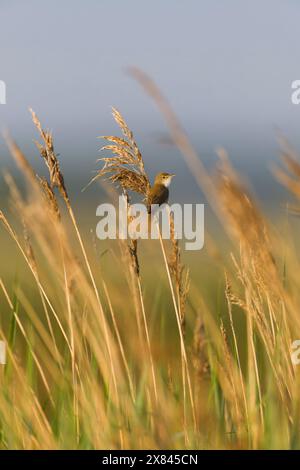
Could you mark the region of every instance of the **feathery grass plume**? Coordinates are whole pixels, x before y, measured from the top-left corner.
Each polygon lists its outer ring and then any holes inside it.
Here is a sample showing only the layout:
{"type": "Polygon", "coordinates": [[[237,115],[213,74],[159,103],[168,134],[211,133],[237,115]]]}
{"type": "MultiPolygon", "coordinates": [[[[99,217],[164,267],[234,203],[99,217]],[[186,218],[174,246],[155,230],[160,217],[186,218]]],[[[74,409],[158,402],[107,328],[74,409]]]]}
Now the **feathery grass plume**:
{"type": "MultiPolygon", "coordinates": [[[[85,344],[93,351],[98,347],[92,335],[96,335],[97,339],[102,345],[109,342],[110,360],[105,357],[105,347],[97,355],[99,360],[98,365],[99,369],[103,375],[105,383],[109,384],[113,373],[115,392],[110,394],[109,400],[112,405],[117,403],[117,408],[121,411],[121,406],[116,377],[121,388],[123,385],[122,372],[118,367],[117,353],[104,323],[100,321],[94,297],[81,266],[76,262],[77,256],[73,251],[62,225],[64,221],[58,222],[56,201],[53,191],[49,184],[42,179],[41,187],[37,184],[36,198],[32,197],[29,204],[21,200],[21,196],[16,192],[11,180],[7,182],[10,184],[11,196],[15,201],[18,216],[22,215],[26,224],[42,252],[46,254],[45,258],[48,271],[39,276],[38,271],[41,264],[41,252],[39,258],[32,262],[31,241],[24,231],[25,249],[22,245],[2,212],[1,219],[8,231],[16,242],[24,258],[35,278],[43,296],[51,306],[51,313],[55,312],[50,299],[54,292],[54,304],[60,304],[60,315],[56,317],[64,331],[65,323],[70,323],[70,310],[73,317],[71,321],[78,325],[81,306],[83,302],[97,319],[92,329],[93,333],[89,329],[85,332],[87,336],[85,344]],[[51,201],[50,208],[54,213],[54,217],[49,220],[49,214],[44,209],[45,202],[41,192],[45,187],[45,197],[51,201]],[[70,288],[66,288],[71,283],[71,275],[76,281],[76,293],[72,292],[70,288]],[[61,296],[64,291],[69,308],[65,309],[61,296]],[[50,298],[46,295],[45,289],[49,292],[50,298]],[[69,318],[65,318],[67,309],[69,318]],[[52,283],[56,284],[52,291],[52,283]],[[45,283],[46,288],[41,287],[45,283]],[[61,258],[56,256],[61,254],[61,258]]],[[[73,412],[77,425],[77,441],[80,434],[80,406],[79,402],[83,388],[79,389],[79,385],[83,387],[80,365],[83,358],[88,359],[81,348],[83,338],[74,326],[69,342],[68,334],[64,333],[72,357],[72,369],[73,379],[68,384],[69,390],[76,395],[73,412]]],[[[24,302],[31,322],[35,319],[37,327],[43,338],[47,337],[30,303],[25,298],[24,302]]],[[[64,350],[64,380],[69,381],[68,357],[64,350]]],[[[39,356],[43,348],[39,341],[39,345],[37,358],[42,372],[44,361],[40,361],[39,356]]],[[[46,364],[53,368],[53,359],[47,358],[46,364]]],[[[60,351],[64,349],[60,338],[58,342],[60,351]]],[[[120,430],[120,441],[123,441],[123,431],[120,430]]],[[[55,337],[59,336],[56,329],[53,329],[55,337]]],[[[52,339],[52,351],[55,346],[55,340],[52,339]]],[[[115,418],[118,422],[121,418],[121,414],[115,418]]],[[[27,330],[23,328],[24,336],[27,330]]],[[[28,341],[28,347],[33,348],[28,341]]]]}
{"type": "MultiPolygon", "coordinates": [[[[200,176],[199,181],[205,186],[207,195],[212,195],[212,191],[213,187],[204,168],[198,159],[196,153],[190,144],[185,133],[182,129],[175,115],[171,109],[167,101],[162,95],[154,83],[143,72],[136,68],[130,68],[130,72],[141,84],[144,88],[157,103],[165,116],[171,130],[173,140],[183,153],[188,155],[187,162],[191,164],[190,168],[198,177],[200,168],[200,176]]],[[[185,404],[185,379],[187,379],[189,394],[191,405],[195,430],[197,426],[194,402],[192,391],[192,386],[188,368],[188,362],[184,342],[180,313],[180,307],[177,303],[172,283],[171,275],[169,266],[160,232],[159,226],[157,226],[160,237],[160,242],[165,264],[173,302],[179,331],[181,349],[184,397],[185,404]]],[[[185,441],[188,442],[188,437],[185,427],[185,441]]],[[[123,133],[126,137],[127,129],[125,128],[123,133]]],[[[122,118],[119,122],[123,125],[122,118]]],[[[149,183],[148,190],[151,187],[149,183]]],[[[147,193],[144,195],[147,197],[147,193]]]]}
{"type": "MultiPolygon", "coordinates": [[[[33,122],[38,130],[43,143],[42,144],[37,141],[35,141],[37,147],[49,171],[49,183],[45,182],[47,180],[40,180],[40,183],[45,195],[48,199],[53,213],[57,216],[58,212],[54,202],[56,199],[53,192],[53,188],[58,188],[67,205],[68,209],[71,208],[67,191],[65,185],[63,175],[60,169],[59,161],[54,149],[53,137],[51,132],[42,128],[41,124],[34,111],[30,109],[33,122]]],[[[78,428],[79,426],[77,412],[77,381],[75,352],[74,331],[71,307],[69,285],[65,263],[64,264],[65,294],[68,313],[69,332],[70,336],[72,367],[73,393],[74,392],[73,398],[74,416],[76,417],[77,435],[79,434],[78,428]]],[[[62,249],[62,256],[64,259],[63,247],[62,249]]]]}
{"type": "MultiPolygon", "coordinates": [[[[100,149],[112,152],[113,156],[108,157],[104,157],[97,161],[104,161],[104,166],[90,182],[90,184],[99,178],[109,175],[107,179],[121,188],[126,201],[128,224],[132,220],[130,213],[130,197],[128,191],[133,191],[142,195],[147,199],[150,186],[150,182],[147,174],[145,170],[143,158],[132,132],[119,111],[113,108],[112,113],[115,120],[123,133],[124,139],[116,136],[103,136],[102,138],[114,144],[105,146],[100,149]]],[[[139,335],[142,347],[144,347],[144,340],[143,336],[145,335],[147,348],[152,376],[156,407],[158,398],[157,387],[149,334],[142,291],[140,275],[140,269],[138,255],[138,245],[137,240],[130,238],[127,247],[127,253],[130,261],[129,263],[131,275],[131,284],[135,306],[139,335]],[[144,332],[142,332],[142,324],[144,332]]]]}
{"type": "Polygon", "coordinates": [[[63,175],[60,169],[59,161],[56,153],[55,153],[53,140],[52,133],[48,130],[43,129],[39,120],[35,112],[30,108],[31,113],[33,122],[38,130],[41,138],[43,142],[43,145],[37,141],[35,141],[37,147],[39,151],[41,156],[44,160],[49,172],[50,185],[51,189],[57,187],[63,196],[63,197],[68,199],[68,197],[64,181],[63,175]]]}
{"type": "Polygon", "coordinates": [[[150,182],[144,166],[142,155],[132,133],[121,114],[117,109],[113,108],[112,113],[115,120],[121,129],[124,139],[116,136],[100,136],[104,139],[113,143],[103,146],[100,151],[110,151],[113,156],[100,158],[98,161],[104,162],[104,166],[90,182],[88,185],[101,177],[106,176],[108,180],[120,186],[125,191],[133,191],[143,195],[146,199],[150,188],[150,182]]]}
{"type": "MultiPolygon", "coordinates": [[[[3,216],[4,224],[16,242],[43,295],[51,307],[51,312],[56,314],[64,329],[69,323],[70,304],[74,323],[72,338],[65,332],[69,350],[62,343],[56,328],[53,333],[58,337],[58,347],[63,357],[64,373],[60,374],[56,369],[55,356],[44,354],[45,345],[51,343],[39,319],[39,311],[35,310],[35,300],[30,291],[25,293],[31,296],[30,300],[21,289],[18,295],[26,316],[26,322],[23,326],[24,338],[28,338],[28,350],[36,355],[36,366],[49,383],[52,395],[53,410],[47,407],[47,397],[40,392],[41,387],[35,389],[37,395],[33,397],[24,396],[25,402],[20,395],[13,404],[15,411],[14,416],[15,442],[17,446],[29,448],[33,445],[47,448],[80,446],[95,447],[157,447],[163,444],[170,445],[170,429],[177,429],[180,418],[179,409],[176,398],[165,392],[160,383],[157,384],[157,395],[159,399],[159,408],[154,408],[148,391],[144,402],[143,393],[144,383],[151,383],[151,378],[144,366],[147,361],[142,350],[139,350],[138,358],[132,358],[127,367],[131,368],[131,390],[138,389],[138,407],[132,406],[122,373],[123,361],[119,361],[115,345],[98,313],[97,303],[82,267],[76,261],[77,255],[63,229],[64,220],[54,222],[56,215],[50,221],[41,192],[45,187],[45,196],[51,201],[51,207],[56,214],[54,188],[48,183],[42,182],[35,199],[31,198],[30,204],[25,200],[17,202],[18,216],[22,213],[31,236],[21,243],[8,222],[3,216]],[[46,422],[36,430],[33,419],[27,411],[43,407],[46,411],[46,422]],[[27,248],[32,239],[39,249],[35,270],[29,257],[27,248]],[[76,280],[76,293],[65,288],[70,284],[70,276],[76,280]],[[80,312],[87,309],[85,328],[81,328],[80,312]],[[135,373],[139,367],[142,371],[142,376],[139,381],[135,373]],[[106,357],[104,344],[109,343],[109,357],[106,357]],[[76,400],[74,404],[68,399],[76,393],[76,400]],[[75,418],[76,423],[75,436],[73,432],[73,422],[75,418]],[[33,444],[29,439],[34,429],[33,444]],[[33,335],[27,333],[27,326],[30,331],[34,328],[33,335]],[[68,350],[71,351],[72,361],[69,360],[68,350]],[[25,427],[21,425],[24,421],[30,425],[25,427]],[[33,337],[36,347],[30,343],[33,337]],[[18,437],[16,429],[20,431],[20,440],[18,437]],[[76,380],[72,380],[75,370],[76,380]],[[129,425],[135,432],[128,430],[129,425]],[[63,416],[63,424],[59,423],[63,416]]],[[[6,395],[0,395],[0,413],[6,428],[4,442],[12,431],[11,424],[12,420],[4,419],[2,415],[8,409],[8,403],[3,400],[6,395]]],[[[25,389],[30,379],[21,367],[21,376],[25,389]]],[[[129,315],[126,333],[132,324],[129,315]]],[[[142,301],[140,281],[137,286],[142,301]]],[[[122,341],[118,341],[122,356],[122,341]]],[[[142,303],[142,315],[146,314],[142,303]]]]}
{"type": "MultiPolygon", "coordinates": [[[[86,251],[80,231],[71,204],[64,182],[64,180],[54,148],[53,139],[51,133],[43,130],[40,122],[34,112],[32,112],[33,121],[39,132],[44,144],[37,144],[37,145],[49,171],[49,176],[50,182],[48,187],[44,185],[44,189],[48,190],[49,186],[52,191],[56,186],[64,200],[78,239],[91,282],[93,289],[90,296],[89,301],[93,306],[94,296],[100,313],[101,323],[99,338],[103,337],[106,348],[105,354],[110,364],[110,369],[109,374],[112,378],[117,408],[121,406],[118,393],[116,375],[116,366],[114,362],[116,351],[116,345],[106,318],[98,291],[96,281],[86,251]]],[[[74,326],[76,319],[74,315],[74,306],[72,300],[72,296],[70,275],[74,271],[67,264],[72,263],[71,258],[68,254],[70,250],[65,244],[60,242],[60,248],[62,259],[63,275],[65,299],[67,307],[70,338],[72,365],[73,394],[74,398],[74,415],[76,422],[76,429],[77,439],[79,439],[80,430],[78,410],[79,404],[79,388],[80,378],[78,372],[78,362],[76,351],[78,341],[76,332],[74,326]]],[[[90,291],[90,287],[86,285],[86,279],[81,279],[81,288],[84,284],[87,290],[85,294],[90,291]]],[[[49,196],[54,193],[49,192],[49,196]]],[[[80,337],[79,342],[82,342],[80,337]]]]}
{"type": "MultiPolygon", "coordinates": [[[[228,291],[227,298],[230,313],[232,301],[244,309],[247,321],[249,390],[248,399],[249,422],[254,445],[259,437],[259,433],[255,418],[256,408],[256,396],[258,393],[261,428],[264,429],[263,389],[265,385],[258,357],[258,351],[255,345],[256,340],[259,336],[265,347],[266,359],[272,368],[279,397],[286,411],[286,417],[290,420],[290,400],[293,382],[289,351],[285,340],[289,336],[287,312],[291,308],[291,304],[283,287],[271,249],[272,245],[265,220],[260,213],[239,178],[230,165],[226,153],[220,152],[221,162],[217,179],[217,186],[220,199],[221,208],[229,222],[233,236],[240,244],[240,259],[232,258],[237,271],[237,276],[244,291],[244,298],[238,299],[228,291]],[[277,357],[277,363],[273,360],[277,357]]],[[[234,331],[232,332],[236,343],[234,331]]],[[[232,315],[230,321],[232,327],[232,315]]],[[[235,348],[237,353],[237,344],[235,348]]]]}

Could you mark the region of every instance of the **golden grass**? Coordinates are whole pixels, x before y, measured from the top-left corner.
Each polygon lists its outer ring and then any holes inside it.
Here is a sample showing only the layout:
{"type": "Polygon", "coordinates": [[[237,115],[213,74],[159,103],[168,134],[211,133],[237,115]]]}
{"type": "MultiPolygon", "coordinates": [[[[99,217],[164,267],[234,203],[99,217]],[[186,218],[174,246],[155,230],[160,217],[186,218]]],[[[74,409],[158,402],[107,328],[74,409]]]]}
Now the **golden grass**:
{"type": "MultiPolygon", "coordinates": [[[[41,140],[37,145],[48,171],[48,178],[38,176],[14,141],[7,136],[7,144],[27,184],[26,194],[21,193],[11,175],[4,175],[10,194],[10,213],[0,212],[0,221],[22,266],[18,280],[13,282],[9,275],[0,272],[1,338],[6,341],[8,353],[7,363],[0,373],[0,446],[4,449],[108,448],[113,449],[154,448],[299,448],[299,372],[291,361],[291,343],[300,337],[300,305],[297,249],[289,242],[283,242],[271,227],[223,150],[219,151],[220,162],[212,174],[205,169],[172,110],[153,82],[140,71],[134,69],[133,74],[155,100],[166,118],[172,136],[232,242],[230,253],[223,253],[219,241],[207,234],[207,251],[199,267],[195,262],[190,271],[183,263],[184,256],[174,235],[174,225],[171,217],[171,241],[150,242],[151,270],[145,263],[145,242],[116,240],[99,259],[83,236],[71,203],[54,147],[52,135],[43,129],[34,111],[32,116],[41,140]],[[198,282],[213,264],[215,278],[205,285],[198,282]],[[213,297],[218,295],[221,300],[217,303],[213,297]]],[[[124,137],[105,136],[110,143],[103,148],[113,154],[102,159],[104,166],[96,177],[106,177],[123,192],[130,206],[130,191],[135,191],[147,198],[150,184],[141,153],[131,131],[120,113],[114,109],[113,115],[124,137]]],[[[279,180],[298,198],[300,194],[300,166],[294,153],[285,144],[282,157],[292,176],[279,169],[275,170],[279,180]]]]}

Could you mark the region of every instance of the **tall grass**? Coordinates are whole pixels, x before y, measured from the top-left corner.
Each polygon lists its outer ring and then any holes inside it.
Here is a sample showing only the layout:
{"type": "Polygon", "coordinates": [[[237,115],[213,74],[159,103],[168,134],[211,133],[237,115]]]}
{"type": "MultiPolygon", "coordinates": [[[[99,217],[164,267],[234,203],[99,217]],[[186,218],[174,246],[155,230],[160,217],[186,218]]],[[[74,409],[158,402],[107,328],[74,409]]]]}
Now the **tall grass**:
{"type": "MultiPolygon", "coordinates": [[[[7,344],[7,363],[1,371],[0,408],[0,445],[2,449],[110,448],[122,449],[145,448],[299,448],[299,373],[291,361],[291,343],[300,337],[298,252],[289,241],[283,242],[271,227],[223,150],[219,151],[219,164],[213,173],[205,169],[169,105],[152,82],[139,71],[133,70],[133,74],[156,101],[166,118],[172,136],[232,242],[229,253],[224,253],[218,239],[207,236],[207,252],[200,265],[193,264],[191,274],[184,263],[171,219],[171,240],[151,242],[151,270],[144,256],[145,245],[135,241],[115,240],[103,256],[97,257],[89,240],[85,239],[70,200],[51,134],[43,129],[36,115],[31,113],[40,138],[37,145],[48,172],[48,178],[38,176],[16,143],[7,135],[7,143],[26,183],[26,191],[21,191],[11,175],[5,174],[11,209],[8,213],[0,212],[0,219],[5,235],[18,255],[22,269],[16,281],[0,272],[1,337],[7,344]],[[200,274],[206,271],[213,264],[216,274],[210,285],[199,283],[200,274]],[[221,286],[220,303],[215,301],[217,285],[221,286]]],[[[97,176],[109,175],[111,182],[120,186],[129,206],[131,190],[137,191],[146,198],[150,184],[141,154],[133,135],[120,113],[114,109],[114,116],[123,133],[123,137],[105,136],[112,143],[104,147],[114,155],[104,157],[104,167],[97,176]]],[[[277,178],[299,198],[300,192],[300,165],[291,149],[285,145],[282,155],[292,177],[283,170],[276,169],[277,178]]]]}

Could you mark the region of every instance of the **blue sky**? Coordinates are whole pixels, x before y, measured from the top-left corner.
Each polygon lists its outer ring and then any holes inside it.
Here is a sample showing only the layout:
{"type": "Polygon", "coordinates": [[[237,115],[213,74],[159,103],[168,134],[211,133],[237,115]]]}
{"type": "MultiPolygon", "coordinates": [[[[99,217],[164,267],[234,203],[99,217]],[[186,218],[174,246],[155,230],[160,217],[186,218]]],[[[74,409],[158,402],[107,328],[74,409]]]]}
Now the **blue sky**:
{"type": "MultiPolygon", "coordinates": [[[[84,166],[87,175],[94,169],[99,143],[95,136],[117,131],[109,114],[112,105],[120,109],[133,129],[144,153],[150,172],[161,168],[186,172],[178,151],[160,144],[159,140],[166,130],[162,119],[154,106],[139,87],[125,72],[127,65],[136,65],[152,76],[169,99],[203,158],[208,161],[213,160],[214,149],[220,145],[225,146],[234,160],[255,170],[260,164],[267,167],[269,160],[278,155],[274,127],[280,127],[300,150],[300,106],[291,105],[291,81],[300,78],[300,51],[298,46],[300,5],[296,0],[254,0],[247,2],[236,0],[219,1],[215,0],[153,0],[149,2],[134,0],[62,0],[29,0],[25,1],[0,0],[0,79],[5,81],[7,86],[7,105],[0,105],[0,129],[8,128],[32,158],[34,154],[32,140],[35,136],[28,112],[28,106],[32,106],[45,124],[54,131],[58,151],[62,154],[63,162],[80,175],[84,166]]],[[[0,151],[2,159],[6,162],[6,150],[1,142],[0,151]]]]}

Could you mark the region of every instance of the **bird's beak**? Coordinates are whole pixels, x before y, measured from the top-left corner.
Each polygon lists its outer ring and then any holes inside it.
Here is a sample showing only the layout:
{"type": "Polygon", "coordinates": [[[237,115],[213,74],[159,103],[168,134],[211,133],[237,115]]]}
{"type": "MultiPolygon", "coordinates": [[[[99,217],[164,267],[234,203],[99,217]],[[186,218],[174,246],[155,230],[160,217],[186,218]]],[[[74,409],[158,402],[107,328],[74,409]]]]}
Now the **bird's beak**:
{"type": "Polygon", "coordinates": [[[170,177],[172,178],[177,175],[175,174],[170,174],[170,177]]]}

